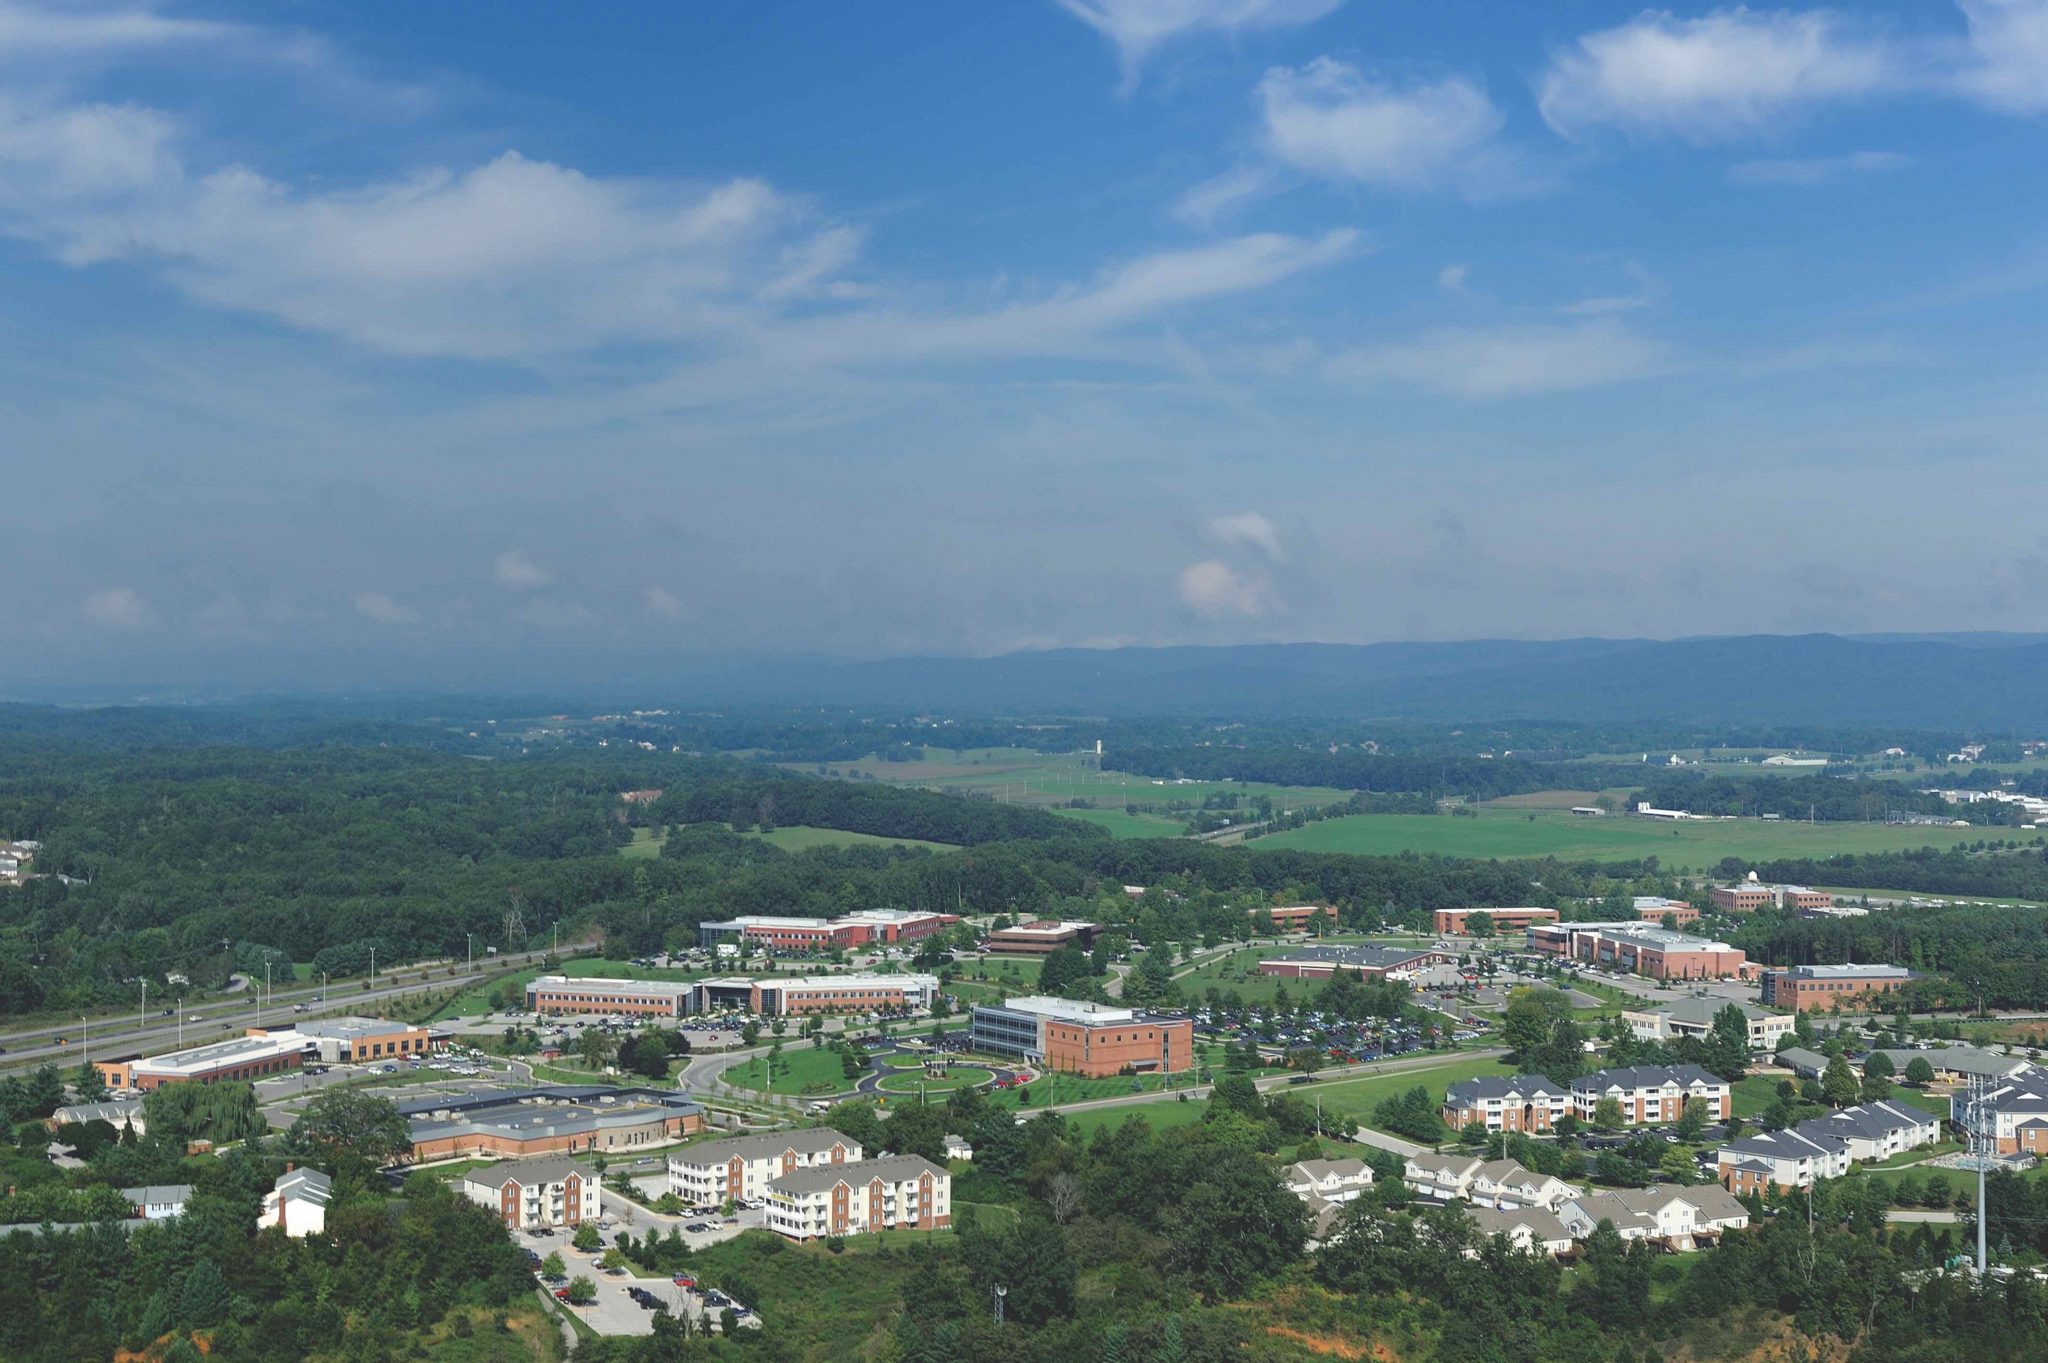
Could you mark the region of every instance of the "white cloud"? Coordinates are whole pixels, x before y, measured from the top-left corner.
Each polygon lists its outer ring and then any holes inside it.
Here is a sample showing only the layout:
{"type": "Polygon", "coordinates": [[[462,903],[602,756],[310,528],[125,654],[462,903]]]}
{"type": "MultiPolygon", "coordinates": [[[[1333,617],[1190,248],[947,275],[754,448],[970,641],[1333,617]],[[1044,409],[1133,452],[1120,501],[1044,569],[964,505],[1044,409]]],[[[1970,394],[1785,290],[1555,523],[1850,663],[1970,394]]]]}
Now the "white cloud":
{"type": "Polygon", "coordinates": [[[1207,521],[1206,527],[1210,535],[1221,543],[1231,546],[1247,545],[1257,549],[1273,562],[1284,562],[1286,557],[1277,528],[1270,518],[1259,512],[1248,511],[1214,516],[1207,521]]]}
{"type": "Polygon", "coordinates": [[[1176,580],[1177,593],[1183,605],[1200,614],[1213,617],[1237,616],[1256,617],[1266,613],[1272,605],[1269,592],[1263,583],[1239,572],[1220,560],[1210,559],[1190,564],[1179,573],[1176,580]]]}
{"type": "Polygon", "coordinates": [[[358,615],[375,623],[386,625],[407,625],[416,623],[419,617],[417,612],[400,604],[387,594],[381,592],[368,591],[355,594],[352,605],[358,615]]]}
{"type": "Polygon", "coordinates": [[[1873,94],[1896,82],[1902,74],[1895,50],[1827,11],[1762,13],[1733,8],[1690,20],[1650,10],[1621,26],[1585,35],[1573,47],[1557,52],[1538,84],[1538,104],[1544,118],[1560,134],[1576,138],[1606,126],[1636,137],[1672,136],[1698,143],[1722,141],[1774,130],[1803,107],[1873,94]]]}
{"type": "Polygon", "coordinates": [[[1807,186],[1833,183],[1865,175],[1896,171],[1911,164],[1911,158],[1898,153],[1879,151],[1861,151],[1842,155],[1799,158],[1770,158],[1744,161],[1731,166],[1727,173],[1729,180],[1737,184],[1807,186]]]}
{"type": "Polygon", "coordinates": [[[89,7],[48,8],[0,2],[0,58],[22,58],[45,61],[53,57],[94,56],[180,44],[215,43],[249,33],[240,26],[218,22],[167,17],[147,8],[96,9],[89,7]]]}
{"type": "Polygon", "coordinates": [[[1236,207],[1269,192],[1274,184],[1274,172],[1267,166],[1248,165],[1235,167],[1189,189],[1174,203],[1173,212],[1178,219],[1196,226],[1207,227],[1236,207]]]}
{"type": "Polygon", "coordinates": [[[1313,22],[1336,9],[1343,0],[1055,0],[1061,7],[1099,32],[1117,52],[1126,94],[1136,85],[1143,63],[1154,51],[1171,40],[1196,33],[1232,34],[1241,31],[1298,26],[1313,22]]]}
{"type": "Polygon", "coordinates": [[[1279,161],[1314,176],[1396,189],[1422,189],[1449,184],[1483,188],[1473,177],[1492,178],[1498,168],[1484,163],[1481,153],[1503,124],[1502,115],[1478,84],[1459,75],[1398,87],[1371,79],[1356,67],[1322,56],[1301,69],[1277,68],[1267,71],[1258,88],[1267,147],[1279,161]]]}
{"type": "Polygon", "coordinates": [[[147,612],[144,602],[137,592],[128,587],[110,587],[93,592],[84,599],[83,610],[87,618],[104,627],[124,630],[138,628],[144,621],[147,612]]]}
{"type": "Polygon", "coordinates": [[[1484,329],[1449,328],[1432,331],[1406,343],[1358,348],[1332,356],[1324,371],[1334,380],[1357,383],[1399,383],[1458,398],[1491,399],[1573,390],[1645,378],[1670,369],[1672,360],[1666,346],[1607,320],[1561,325],[1521,325],[1484,329]]]}
{"type": "Polygon", "coordinates": [[[494,563],[495,578],[500,585],[513,590],[529,590],[550,586],[555,580],[555,574],[535,562],[521,550],[509,550],[498,555],[494,563]]]}
{"type": "Polygon", "coordinates": [[[684,613],[681,601],[667,590],[657,585],[646,587],[643,598],[646,609],[653,614],[667,618],[678,618],[684,613]]]}
{"type": "Polygon", "coordinates": [[[1438,273],[1438,281],[1439,287],[1450,293],[1459,294],[1466,292],[1466,283],[1468,275],[1468,267],[1460,262],[1445,265],[1438,273]]]}
{"type": "Polygon", "coordinates": [[[1968,25],[1971,59],[1956,81],[1963,94],[2004,112],[2029,115],[2048,109],[2048,4],[2042,0],[1958,0],[1968,25]]]}

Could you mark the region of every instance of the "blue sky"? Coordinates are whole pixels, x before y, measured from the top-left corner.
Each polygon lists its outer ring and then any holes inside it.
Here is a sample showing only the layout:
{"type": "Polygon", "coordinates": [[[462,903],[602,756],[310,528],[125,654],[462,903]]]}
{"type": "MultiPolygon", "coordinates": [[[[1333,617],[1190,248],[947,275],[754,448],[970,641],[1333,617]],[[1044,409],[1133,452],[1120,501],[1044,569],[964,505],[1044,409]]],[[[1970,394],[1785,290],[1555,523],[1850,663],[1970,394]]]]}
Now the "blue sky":
{"type": "Polygon", "coordinates": [[[499,658],[722,652],[979,653],[1059,644],[2047,627],[2048,533],[2041,528],[2048,0],[1776,10],[1293,0],[1048,0],[995,5],[0,4],[0,460],[12,513],[0,560],[20,624],[1,677],[318,681],[499,658]]]}

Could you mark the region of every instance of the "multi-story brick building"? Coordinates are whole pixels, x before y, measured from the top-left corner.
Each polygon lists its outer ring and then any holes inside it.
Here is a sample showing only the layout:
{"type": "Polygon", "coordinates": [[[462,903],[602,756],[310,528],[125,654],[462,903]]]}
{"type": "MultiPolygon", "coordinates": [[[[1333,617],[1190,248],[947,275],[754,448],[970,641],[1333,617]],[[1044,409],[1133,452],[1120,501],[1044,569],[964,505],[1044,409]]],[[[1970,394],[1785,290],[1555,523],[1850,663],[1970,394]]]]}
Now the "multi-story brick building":
{"type": "Polygon", "coordinates": [[[1194,1067],[1192,1022],[1187,1017],[1150,1013],[1136,1009],[1038,996],[1012,998],[999,1005],[976,1005],[972,1011],[970,1043],[975,1050],[1023,1058],[1052,1071],[1099,1077],[1128,1072],[1181,1072],[1194,1067]]]}
{"type": "Polygon", "coordinates": [[[563,1154],[637,1152],[683,1139],[705,1127],[703,1109],[679,1091],[595,1086],[547,1086],[524,1089],[483,1091],[400,1102],[398,1111],[408,1120],[413,1144],[409,1158],[417,1162],[485,1156],[516,1158],[563,1154]]]}
{"type": "Polygon", "coordinates": [[[1751,913],[1773,904],[1773,896],[1768,888],[1754,883],[1748,883],[1731,886],[1714,886],[1709,889],[1709,897],[1713,906],[1720,911],[1730,913],[1751,913]]]}
{"type": "Polygon", "coordinates": [[[1619,1103],[1624,1121],[1630,1124],[1662,1124],[1677,1121],[1689,1100],[1704,1101],[1709,1120],[1724,1121],[1732,1114],[1732,1090],[1728,1082],[1692,1064],[1669,1066],[1650,1065],[1604,1069],[1575,1079],[1570,1086],[1573,1111],[1582,1122],[1593,1122],[1602,1099],[1613,1098],[1619,1103]]]}
{"type": "Polygon", "coordinates": [[[1987,1133],[1999,1154],[2029,1154],[2048,1157],[2048,1072],[2033,1070],[1999,1081],[1987,1081],[1978,1112],[1971,1113],[1972,1093],[1961,1089],[1951,1095],[1951,1120],[1961,1127],[1974,1121],[1987,1133]]]}
{"type": "Polygon", "coordinates": [[[1064,946],[1090,947],[1099,928],[1095,923],[1069,920],[1038,920],[991,932],[985,938],[985,947],[989,952],[1003,954],[1048,954],[1064,946]]]}
{"type": "Polygon", "coordinates": [[[1775,1189],[1781,1192],[1810,1187],[1820,1179],[1840,1177],[1849,1171],[1851,1160],[1846,1141],[1824,1133],[1806,1134],[1797,1128],[1742,1136],[1721,1146],[1717,1155],[1718,1173],[1728,1191],[1740,1195],[1775,1189]]]}
{"type": "Polygon", "coordinates": [[[1766,969],[1762,974],[1761,999],[1767,1005],[1796,1012],[1845,1008],[1903,988],[1916,977],[1914,972],[1894,965],[1812,965],[1766,969]]]}
{"type": "Polygon", "coordinates": [[[1627,971],[1658,979],[1705,979],[1735,977],[1745,974],[1746,954],[1728,944],[1635,921],[1590,923],[1580,922],[1530,926],[1526,934],[1530,950],[1627,971]]]}
{"type": "Polygon", "coordinates": [[[766,1228],[796,1240],[895,1229],[941,1229],[951,1226],[950,1173],[919,1156],[898,1156],[842,1165],[815,1165],[778,1176],[767,1187],[766,1228]]]}
{"type": "Polygon", "coordinates": [[[599,1218],[602,1212],[602,1193],[597,1175],[590,1169],[568,1158],[526,1160],[495,1164],[472,1170],[463,1176],[463,1192],[472,1200],[499,1213],[508,1228],[573,1227],[599,1218]]]}
{"type": "Polygon", "coordinates": [[[1469,919],[1475,913],[1483,913],[1490,919],[1496,936],[1504,936],[1523,931],[1534,923],[1556,923],[1560,917],[1558,910],[1538,907],[1506,907],[1502,908],[1471,908],[1435,910],[1432,916],[1434,931],[1441,936],[1467,936],[1469,919]]]}
{"type": "Polygon", "coordinates": [[[1640,921],[1661,924],[1668,918],[1672,927],[1684,927],[1698,922],[1702,914],[1697,907],[1684,901],[1658,896],[1637,896],[1632,899],[1632,909],[1640,921]]]}
{"type": "Polygon", "coordinates": [[[302,1067],[311,1046],[308,1038],[295,1031],[286,1031],[262,1032],[152,1057],[130,1056],[92,1062],[95,1070],[109,1090],[146,1092],[170,1083],[187,1082],[211,1083],[226,1080],[254,1080],[302,1067]]]}
{"type": "Polygon", "coordinates": [[[823,1013],[846,1014],[912,1011],[929,1007],[940,992],[939,980],[933,975],[848,973],[786,978],[728,978],[698,981],[691,1002],[692,1011],[707,1012],[723,1007],[738,1007],[760,1016],[796,1016],[823,1013]]]}
{"type": "Polygon", "coordinates": [[[1269,917],[1276,930],[1282,932],[1306,931],[1320,919],[1334,925],[1338,918],[1338,909],[1334,906],[1301,905],[1267,908],[1247,909],[1247,916],[1257,920],[1261,914],[1269,917]]]}
{"type": "Polygon", "coordinates": [[[675,1018],[685,1015],[693,987],[690,983],[544,975],[530,982],[525,989],[527,1010],[545,1014],[595,1014],[640,1017],[675,1018]]]}
{"type": "Polygon", "coordinates": [[[296,1022],[291,1030],[309,1040],[318,1059],[324,1063],[363,1063],[423,1056],[449,1040],[445,1034],[436,1034],[432,1029],[403,1022],[356,1017],[296,1022]]]}
{"type": "Polygon", "coordinates": [[[790,916],[744,915],[732,919],[699,924],[700,945],[709,949],[722,943],[743,940],[777,951],[822,952],[917,941],[942,932],[962,920],[956,915],[902,910],[865,910],[829,919],[790,916]]]}
{"type": "Polygon", "coordinates": [[[1487,1131],[1524,1132],[1547,1132],[1571,1110],[1570,1085],[1556,1083],[1543,1075],[1481,1076],[1453,1083],[1448,1087],[1442,1111],[1443,1120],[1454,1129],[1483,1125],[1487,1131]]]}
{"type": "Polygon", "coordinates": [[[755,1200],[766,1196],[772,1180],[800,1170],[823,1166],[841,1166],[860,1162],[864,1153],[860,1143],[836,1131],[822,1128],[798,1131],[760,1133],[698,1143],[671,1154],[667,1162],[669,1191],[693,1206],[713,1206],[729,1200],[755,1200]]]}

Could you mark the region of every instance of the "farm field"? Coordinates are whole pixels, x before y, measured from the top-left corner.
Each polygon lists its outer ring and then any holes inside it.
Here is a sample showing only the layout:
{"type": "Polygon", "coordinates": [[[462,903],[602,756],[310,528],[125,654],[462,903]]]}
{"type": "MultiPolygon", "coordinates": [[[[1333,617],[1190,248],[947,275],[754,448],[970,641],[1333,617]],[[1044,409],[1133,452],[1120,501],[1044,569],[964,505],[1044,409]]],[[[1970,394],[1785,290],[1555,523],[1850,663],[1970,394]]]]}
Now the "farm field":
{"type": "MultiPolygon", "coordinates": [[[[843,830],[794,825],[774,829],[767,833],[754,832],[747,835],[794,853],[817,847],[884,846],[920,847],[938,851],[958,850],[954,845],[918,839],[888,837],[843,830]]],[[[662,842],[653,829],[635,828],[633,842],[620,849],[623,856],[638,858],[659,856],[662,842]]]]}
{"type": "Polygon", "coordinates": [[[1978,828],[1900,827],[1845,823],[1812,825],[1758,820],[1654,822],[1621,816],[1594,818],[1554,812],[1482,810],[1475,818],[1425,815],[1356,815],[1319,822],[1256,840],[1255,846],[1321,852],[1390,855],[1406,851],[1478,858],[1557,857],[1567,859],[1635,859],[1655,855],[1667,869],[1705,870],[1730,857],[1747,861],[1933,847],[1945,848],[2005,832],[1978,828]]]}
{"type": "Polygon", "coordinates": [[[1120,808],[1106,809],[1058,809],[1054,811],[1062,816],[1103,827],[1116,839],[1170,838],[1183,836],[1186,822],[1178,818],[1163,814],[1132,814],[1120,808]]]}
{"type": "Polygon", "coordinates": [[[1439,1107],[1449,1084],[1473,1077],[1514,1074],[1514,1067],[1490,1056],[1447,1060],[1440,1065],[1350,1079],[1332,1080],[1290,1091],[1307,1100],[1320,1099],[1326,1110],[1346,1114],[1363,1125],[1371,1125],[1374,1107],[1386,1099],[1420,1085],[1430,1092],[1432,1107],[1439,1107]]]}
{"type": "MultiPolygon", "coordinates": [[[[1093,753],[1044,754],[1023,749],[926,749],[923,762],[885,762],[871,758],[849,764],[827,764],[833,772],[857,771],[881,781],[987,795],[1013,803],[1052,805],[1075,799],[1091,799],[1105,807],[1100,812],[1122,812],[1123,805],[1161,806],[1178,801],[1198,805],[1209,795],[1229,792],[1248,799],[1264,795],[1280,801],[1314,804],[1339,803],[1349,798],[1350,792],[1332,788],[1288,787],[1256,782],[1200,781],[1154,783],[1157,778],[1122,772],[1098,770],[1093,753]]],[[[817,764],[794,764],[793,769],[816,773],[817,764]]]]}

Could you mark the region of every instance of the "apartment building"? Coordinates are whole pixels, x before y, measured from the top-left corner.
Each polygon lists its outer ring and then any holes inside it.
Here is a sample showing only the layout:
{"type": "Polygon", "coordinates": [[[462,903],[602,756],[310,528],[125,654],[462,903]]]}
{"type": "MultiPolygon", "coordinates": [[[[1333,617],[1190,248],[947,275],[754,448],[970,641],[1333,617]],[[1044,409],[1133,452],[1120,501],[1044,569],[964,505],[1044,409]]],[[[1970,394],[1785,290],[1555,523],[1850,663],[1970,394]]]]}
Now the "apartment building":
{"type": "Polygon", "coordinates": [[[1178,1073],[1194,1067],[1193,1030],[1190,1018],[1117,1006],[1038,996],[1028,996],[972,1007],[969,1042],[974,1050],[1026,1059],[1049,1070],[1092,1077],[1149,1072],[1178,1073]]]}
{"type": "Polygon", "coordinates": [[[1746,954],[1725,943],[1631,920],[1622,922],[1570,923],[1531,926],[1526,933],[1527,946],[1533,951],[1633,973],[1660,980],[1729,978],[1745,974],[1746,954]]]}
{"type": "Polygon", "coordinates": [[[896,1229],[939,1229],[951,1226],[951,1176],[946,1170],[918,1156],[897,1156],[855,1163],[814,1165],[781,1175],[767,1185],[766,1228],[796,1240],[896,1229]]]}
{"type": "Polygon", "coordinates": [[[1759,1193],[1770,1187],[1782,1191],[1812,1186],[1819,1179],[1840,1177],[1848,1172],[1851,1162],[1847,1141],[1825,1133],[1808,1134],[1796,1128],[1743,1136],[1722,1145],[1716,1154],[1719,1176],[1726,1189],[1735,1194],[1759,1193]]]}
{"type": "Polygon", "coordinates": [[[508,1228],[573,1227],[602,1215],[602,1192],[597,1174],[588,1167],[570,1159],[518,1160],[479,1168],[464,1175],[461,1189],[470,1200],[498,1212],[508,1228]]]}
{"type": "Polygon", "coordinates": [[[1603,1220],[1611,1224],[1624,1241],[1642,1240],[1675,1252],[1685,1252],[1716,1241],[1725,1232],[1744,1229],[1750,1224],[1747,1208],[1725,1189],[1717,1185],[1695,1186],[1656,1185],[1648,1188],[1602,1190],[1581,1194],[1566,1201],[1558,1211],[1559,1219],[1576,1241],[1586,1239],[1603,1220]]]}
{"type": "Polygon", "coordinates": [[[1876,1101],[1840,1109],[1797,1124],[1796,1130],[1810,1136],[1826,1135],[1844,1142],[1852,1161],[1879,1161],[1940,1140],[1941,1119],[1910,1104],[1876,1101]]]}
{"type": "Polygon", "coordinates": [[[691,1145],[670,1155],[667,1162],[668,1189],[691,1206],[713,1206],[729,1201],[753,1201],[765,1197],[773,1180],[801,1170],[858,1163],[864,1154],[861,1144],[838,1132],[821,1128],[809,1130],[752,1134],[691,1145]]]}
{"type": "Polygon", "coordinates": [[[1704,1037],[1711,1033],[1716,1019],[1724,1008],[1738,1008],[1744,1017],[1749,1048],[1754,1052],[1773,1052],[1780,1039],[1794,1031],[1795,1018],[1790,1014],[1776,1013],[1744,1003],[1709,997],[1694,997],[1659,1006],[1625,1010],[1621,1016],[1636,1037],[1643,1040],[1668,1041],[1683,1036],[1704,1037]]]}
{"type": "Polygon", "coordinates": [[[1469,936],[1468,922],[1473,913],[1482,913],[1491,919],[1495,936],[1506,936],[1526,930],[1532,924],[1557,922],[1560,916],[1558,910],[1538,907],[1510,907],[1506,908],[1471,908],[1435,910],[1432,916],[1434,931],[1440,936],[1469,936]]]}
{"type": "Polygon", "coordinates": [[[526,1010],[544,1014],[595,1014],[674,1019],[686,1014],[693,986],[687,983],[543,975],[526,985],[526,1010]]]}
{"type": "Polygon", "coordinates": [[[1571,1086],[1573,1112],[1583,1121],[1592,1122],[1602,1099],[1614,1098],[1620,1105],[1624,1121],[1631,1125],[1674,1122],[1681,1116],[1688,1100],[1703,1100],[1710,1120],[1725,1120],[1732,1112],[1732,1087],[1725,1081],[1693,1064],[1670,1066],[1640,1066],[1606,1069],[1575,1079],[1571,1086]]]}
{"type": "Polygon", "coordinates": [[[1898,966],[1841,964],[1837,965],[1809,965],[1766,969],[1762,974],[1761,1000],[1766,1005],[1796,1012],[1849,1008],[1899,990],[1918,977],[1915,972],[1898,966]]]}
{"type": "Polygon", "coordinates": [[[1449,1085],[1442,1111],[1443,1120],[1455,1130],[1482,1124],[1487,1131],[1547,1132],[1571,1110],[1570,1088],[1540,1075],[1518,1075],[1510,1076],[1479,1076],[1449,1085]]]}
{"type": "MultiPolygon", "coordinates": [[[[2033,1070],[1994,1085],[1985,1092],[1979,1118],[1999,1154],[2031,1154],[2048,1157],[2048,1072],[2033,1070]]],[[[1952,1121],[1963,1122],[1971,1095],[1960,1090],[1951,1095],[1952,1121]]]]}

